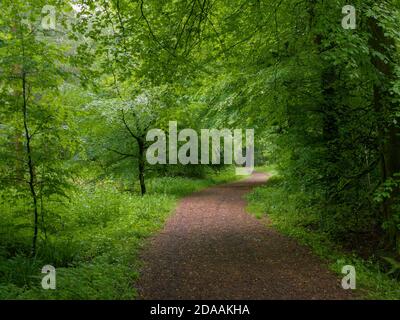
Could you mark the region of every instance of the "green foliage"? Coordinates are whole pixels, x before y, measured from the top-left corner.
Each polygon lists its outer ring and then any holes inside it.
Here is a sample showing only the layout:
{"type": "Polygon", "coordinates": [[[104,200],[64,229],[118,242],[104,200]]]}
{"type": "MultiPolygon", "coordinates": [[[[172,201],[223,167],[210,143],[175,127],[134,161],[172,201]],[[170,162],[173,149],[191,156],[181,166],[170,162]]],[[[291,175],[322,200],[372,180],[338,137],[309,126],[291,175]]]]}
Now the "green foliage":
{"type": "Polygon", "coordinates": [[[302,244],[310,247],[312,251],[329,263],[330,268],[340,276],[343,266],[348,265],[352,265],[356,268],[357,282],[357,288],[355,293],[358,298],[365,299],[391,299],[396,300],[400,299],[400,285],[398,281],[389,276],[398,270],[398,262],[391,258],[382,258],[392,265],[389,272],[383,271],[384,267],[380,259],[375,259],[371,257],[368,259],[363,259],[358,256],[356,252],[349,251],[335,241],[329,233],[319,228],[320,218],[318,212],[312,212],[312,207],[303,206],[307,201],[305,194],[298,194],[288,191],[285,187],[285,182],[275,169],[268,167],[268,172],[275,172],[265,186],[257,188],[247,196],[249,202],[248,210],[259,219],[267,217],[271,227],[273,227],[284,234],[294,238],[302,244]]]}
{"type": "Polygon", "coordinates": [[[143,238],[158,228],[178,197],[221,179],[208,179],[224,167],[179,165],[150,167],[145,163],[146,133],[151,128],[166,129],[170,120],[177,121],[180,128],[255,128],[256,162],[274,164],[281,176],[272,178],[268,187],[255,191],[253,204],[269,211],[284,231],[296,237],[305,238],[304,230],[310,231],[317,250],[324,250],[327,239],[342,247],[351,242],[356,253],[363,255],[363,243],[368,239],[370,257],[384,251],[381,269],[386,273],[399,260],[400,248],[400,64],[399,1],[353,0],[357,13],[357,29],[348,31],[341,27],[343,0],[284,1],[196,0],[43,1],[3,0],[1,4],[0,29],[0,216],[1,297],[92,298],[134,297],[126,284],[136,277],[134,252],[143,238]],[[32,276],[39,265],[49,261],[59,266],[61,293],[37,292],[32,276]],[[41,29],[43,5],[55,5],[57,21],[55,30],[41,29]],[[121,262],[114,262],[111,252],[118,252],[121,262]],[[21,265],[19,275],[11,272],[17,263],[21,265]]]}
{"type": "MultiPolygon", "coordinates": [[[[12,224],[5,224],[18,216],[18,212],[9,210],[6,201],[2,202],[1,211],[3,212],[0,224],[0,230],[9,230],[0,236],[0,299],[133,299],[136,295],[133,284],[138,275],[140,264],[138,260],[138,251],[145,242],[146,238],[160,228],[180,197],[215,183],[225,182],[234,178],[234,170],[227,170],[217,174],[210,174],[207,179],[190,179],[181,177],[169,178],[157,178],[149,180],[149,193],[142,198],[139,194],[120,190],[116,181],[104,180],[94,184],[83,183],[70,194],[68,203],[61,207],[55,203],[51,211],[56,213],[46,218],[47,238],[40,240],[36,258],[32,259],[27,256],[30,246],[30,226],[27,222],[23,230],[12,224]],[[41,289],[41,269],[46,263],[56,267],[57,277],[57,290],[46,290],[41,289]],[[9,237],[14,233],[14,238],[9,237]],[[21,242],[24,236],[26,240],[21,242]]],[[[25,216],[21,221],[28,221],[25,216]]]]}

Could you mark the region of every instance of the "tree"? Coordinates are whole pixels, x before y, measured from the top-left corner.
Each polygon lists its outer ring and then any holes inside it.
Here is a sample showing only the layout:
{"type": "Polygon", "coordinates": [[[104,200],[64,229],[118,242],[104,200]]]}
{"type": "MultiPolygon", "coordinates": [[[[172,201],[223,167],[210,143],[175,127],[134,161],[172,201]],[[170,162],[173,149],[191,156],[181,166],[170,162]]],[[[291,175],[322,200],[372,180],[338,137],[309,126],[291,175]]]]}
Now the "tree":
{"type": "Polygon", "coordinates": [[[71,156],[74,145],[69,124],[71,113],[62,105],[57,102],[62,83],[66,76],[65,68],[66,56],[63,49],[58,46],[52,37],[55,32],[41,29],[42,7],[49,2],[38,1],[33,4],[22,1],[6,1],[3,8],[4,16],[1,20],[0,34],[2,38],[0,53],[1,74],[0,79],[0,97],[5,109],[2,115],[2,121],[5,134],[2,138],[8,142],[1,148],[2,159],[8,158],[6,164],[2,166],[2,181],[7,182],[9,187],[16,187],[24,197],[30,197],[33,220],[32,254],[36,254],[37,241],[39,228],[39,214],[44,228],[44,205],[43,199],[55,195],[63,195],[66,187],[69,174],[63,165],[63,161],[71,156]]]}
{"type": "Polygon", "coordinates": [[[382,183],[393,179],[396,181],[394,187],[390,189],[390,194],[383,202],[383,207],[384,219],[388,222],[386,226],[388,234],[388,243],[395,246],[400,253],[400,229],[393,222],[397,220],[395,211],[397,210],[396,204],[399,200],[399,187],[398,176],[400,173],[400,139],[399,116],[398,112],[399,108],[399,93],[394,90],[393,86],[398,79],[395,69],[399,62],[399,55],[396,47],[396,43],[399,39],[397,32],[399,18],[393,15],[391,1],[384,1],[378,4],[372,3],[367,12],[367,24],[370,37],[369,36],[370,55],[372,64],[375,69],[375,79],[373,87],[373,106],[378,118],[379,151],[380,155],[380,171],[382,183]]]}

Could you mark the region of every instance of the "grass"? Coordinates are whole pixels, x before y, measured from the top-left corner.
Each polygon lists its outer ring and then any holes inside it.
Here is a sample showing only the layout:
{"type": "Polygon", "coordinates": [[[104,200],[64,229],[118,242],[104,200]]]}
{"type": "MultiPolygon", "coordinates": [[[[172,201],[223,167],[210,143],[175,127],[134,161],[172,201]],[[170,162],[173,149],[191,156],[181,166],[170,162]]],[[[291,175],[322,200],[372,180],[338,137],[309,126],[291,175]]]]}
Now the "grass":
{"type": "Polygon", "coordinates": [[[47,211],[52,213],[45,215],[46,239],[42,231],[37,256],[33,259],[28,256],[32,230],[29,213],[25,213],[23,200],[10,204],[2,200],[0,207],[2,214],[0,220],[0,299],[134,299],[137,295],[133,285],[138,276],[140,265],[138,254],[146,239],[162,227],[166,219],[173,210],[181,197],[211,185],[236,179],[233,170],[226,170],[203,179],[192,179],[180,177],[170,177],[148,180],[148,193],[143,197],[131,192],[121,191],[113,180],[99,182],[95,184],[80,183],[70,195],[69,201],[62,206],[57,202],[48,204],[47,211]],[[41,286],[42,277],[41,268],[48,263],[56,268],[56,290],[44,290],[41,286]]]}
{"type": "Polygon", "coordinates": [[[273,167],[264,167],[257,170],[270,173],[271,177],[268,183],[264,186],[255,189],[247,197],[249,202],[248,211],[253,214],[258,218],[268,215],[273,227],[282,233],[297,240],[300,243],[308,246],[312,249],[314,253],[328,262],[331,269],[341,277],[345,276],[341,272],[343,266],[348,265],[353,265],[356,270],[357,289],[355,291],[356,295],[362,299],[381,299],[396,300],[400,299],[400,282],[383,273],[376,261],[362,259],[353,253],[347,253],[337,244],[332,241],[328,235],[315,228],[309,227],[314,224],[317,218],[315,214],[298,209],[296,203],[303,200],[301,195],[293,194],[289,194],[282,186],[282,179],[279,175],[278,171],[273,167]]]}

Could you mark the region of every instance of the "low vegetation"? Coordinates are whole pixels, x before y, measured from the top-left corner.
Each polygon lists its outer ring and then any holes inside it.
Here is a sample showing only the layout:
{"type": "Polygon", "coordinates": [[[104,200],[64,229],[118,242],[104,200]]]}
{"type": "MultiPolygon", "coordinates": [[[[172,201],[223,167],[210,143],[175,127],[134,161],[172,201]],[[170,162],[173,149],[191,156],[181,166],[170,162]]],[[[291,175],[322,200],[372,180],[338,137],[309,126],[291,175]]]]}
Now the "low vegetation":
{"type": "Polygon", "coordinates": [[[49,204],[52,208],[46,208],[53,214],[45,217],[45,229],[38,240],[38,250],[34,259],[30,256],[31,242],[31,217],[22,211],[24,204],[21,200],[13,200],[6,195],[2,194],[0,225],[0,299],[134,299],[136,294],[133,284],[138,275],[139,266],[138,253],[147,238],[161,227],[180,197],[213,184],[227,181],[235,178],[233,170],[225,170],[218,173],[210,173],[204,178],[167,177],[150,179],[148,183],[148,194],[141,196],[139,190],[127,191],[121,190],[121,185],[110,179],[90,183],[86,181],[78,183],[69,195],[69,200],[62,203],[55,201],[49,204]],[[49,264],[56,267],[57,277],[56,290],[44,290],[41,285],[41,268],[49,264]]]}
{"type": "Polygon", "coordinates": [[[257,188],[247,196],[249,203],[248,210],[258,218],[268,221],[268,224],[280,232],[295,239],[300,243],[310,247],[312,251],[329,263],[330,268],[340,276],[343,266],[350,265],[355,266],[357,288],[355,292],[359,298],[370,299],[400,299],[400,284],[398,280],[399,272],[393,272],[385,260],[383,253],[362,257],[361,246],[354,243],[348,244],[334,237],[335,230],[324,229],[320,228],[320,214],[313,211],[312,206],[306,206],[307,200],[304,194],[289,191],[283,178],[273,166],[259,169],[268,172],[271,176],[266,185],[257,188]]]}

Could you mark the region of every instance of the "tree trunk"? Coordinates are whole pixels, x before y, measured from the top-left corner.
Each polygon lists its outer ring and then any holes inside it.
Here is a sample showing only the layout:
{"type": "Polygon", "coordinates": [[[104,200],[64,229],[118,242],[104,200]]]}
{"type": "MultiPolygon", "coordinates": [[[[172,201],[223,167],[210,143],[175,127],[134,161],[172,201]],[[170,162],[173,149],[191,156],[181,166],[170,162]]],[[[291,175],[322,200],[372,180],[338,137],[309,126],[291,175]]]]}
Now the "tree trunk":
{"type": "Polygon", "coordinates": [[[141,195],[143,196],[146,192],[145,180],[144,176],[145,166],[145,148],[144,143],[146,143],[142,140],[140,139],[138,140],[139,154],[138,170],[139,172],[139,179],[141,191],[141,195]]]}
{"type": "Polygon", "coordinates": [[[340,153],[338,140],[339,136],[339,130],[337,120],[337,115],[335,99],[337,94],[334,88],[334,85],[337,79],[337,75],[333,66],[328,66],[322,73],[322,88],[323,101],[322,105],[323,115],[322,119],[323,121],[322,136],[326,151],[326,163],[329,164],[326,179],[326,191],[327,201],[331,200],[335,195],[336,189],[338,182],[338,171],[335,169],[340,158],[340,153]]]}
{"type": "Polygon", "coordinates": [[[21,134],[22,133],[18,132],[14,135],[15,155],[15,177],[18,182],[22,184],[22,182],[20,182],[24,180],[24,169],[22,164],[23,162],[23,145],[21,139],[21,134]]]}
{"type": "Polygon", "coordinates": [[[23,109],[22,107],[23,115],[23,119],[25,135],[26,143],[27,163],[29,175],[29,179],[28,182],[32,198],[34,215],[34,232],[32,242],[32,255],[34,256],[36,253],[36,247],[38,231],[38,207],[37,194],[35,188],[35,181],[34,164],[32,159],[31,142],[31,138],[28,127],[27,104],[26,78],[25,70],[22,73],[22,80],[23,102],[23,109]]]}

